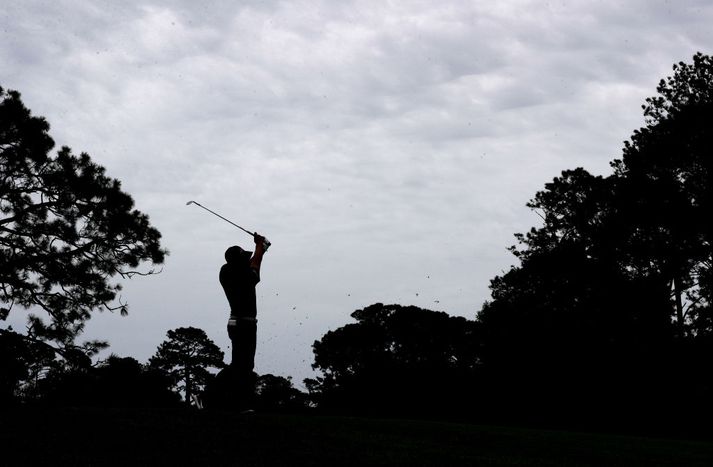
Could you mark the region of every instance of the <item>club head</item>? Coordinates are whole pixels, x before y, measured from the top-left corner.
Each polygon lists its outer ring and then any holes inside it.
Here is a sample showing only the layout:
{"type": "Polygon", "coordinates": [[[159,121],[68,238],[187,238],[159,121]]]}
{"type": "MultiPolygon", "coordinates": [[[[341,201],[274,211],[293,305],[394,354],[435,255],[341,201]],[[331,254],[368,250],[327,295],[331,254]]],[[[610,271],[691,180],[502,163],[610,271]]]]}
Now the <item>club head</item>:
{"type": "Polygon", "coordinates": [[[195,201],[191,200],[187,202],[186,205],[196,204],[195,201]]]}

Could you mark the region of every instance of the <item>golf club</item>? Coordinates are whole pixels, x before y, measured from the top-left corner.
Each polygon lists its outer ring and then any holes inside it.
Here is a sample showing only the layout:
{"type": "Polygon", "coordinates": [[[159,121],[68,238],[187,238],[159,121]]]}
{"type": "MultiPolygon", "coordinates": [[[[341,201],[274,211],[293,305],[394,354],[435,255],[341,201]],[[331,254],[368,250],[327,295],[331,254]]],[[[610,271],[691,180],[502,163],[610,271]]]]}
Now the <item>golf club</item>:
{"type": "MultiPolygon", "coordinates": [[[[250,231],[236,224],[228,219],[206,207],[195,201],[191,200],[186,203],[186,205],[194,204],[231,224],[236,227],[250,235],[253,236],[255,235],[254,232],[250,232],[250,231]]],[[[265,251],[268,249],[271,244],[265,237],[264,243],[264,247],[265,251]]]]}

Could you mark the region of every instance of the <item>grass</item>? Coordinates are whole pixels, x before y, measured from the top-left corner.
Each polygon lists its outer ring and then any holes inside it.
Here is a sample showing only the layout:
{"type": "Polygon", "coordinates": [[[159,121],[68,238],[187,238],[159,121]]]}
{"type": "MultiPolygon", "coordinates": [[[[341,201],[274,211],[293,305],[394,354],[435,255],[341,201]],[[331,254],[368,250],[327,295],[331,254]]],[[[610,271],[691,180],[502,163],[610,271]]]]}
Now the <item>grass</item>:
{"type": "Polygon", "coordinates": [[[244,415],[226,412],[144,409],[20,409],[0,414],[0,435],[4,449],[1,465],[69,465],[86,466],[109,465],[232,465],[247,466],[280,465],[364,466],[368,465],[439,466],[647,466],[713,466],[713,441],[680,440],[476,425],[458,423],[321,416],[260,414],[244,415]]]}

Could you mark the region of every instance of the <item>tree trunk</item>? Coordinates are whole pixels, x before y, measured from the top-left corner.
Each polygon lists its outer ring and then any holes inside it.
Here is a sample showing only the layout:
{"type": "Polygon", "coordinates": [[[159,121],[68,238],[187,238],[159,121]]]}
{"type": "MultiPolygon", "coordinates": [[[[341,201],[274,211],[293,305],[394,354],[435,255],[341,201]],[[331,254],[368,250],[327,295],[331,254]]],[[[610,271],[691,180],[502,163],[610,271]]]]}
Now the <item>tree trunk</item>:
{"type": "Polygon", "coordinates": [[[191,397],[191,388],[190,373],[187,367],[185,368],[184,368],[185,390],[185,400],[187,405],[190,405],[191,397]]]}
{"type": "Polygon", "coordinates": [[[673,281],[674,285],[674,291],[676,311],[677,324],[679,335],[681,338],[685,337],[684,316],[683,309],[682,296],[683,292],[681,288],[680,278],[675,277],[673,281]]]}

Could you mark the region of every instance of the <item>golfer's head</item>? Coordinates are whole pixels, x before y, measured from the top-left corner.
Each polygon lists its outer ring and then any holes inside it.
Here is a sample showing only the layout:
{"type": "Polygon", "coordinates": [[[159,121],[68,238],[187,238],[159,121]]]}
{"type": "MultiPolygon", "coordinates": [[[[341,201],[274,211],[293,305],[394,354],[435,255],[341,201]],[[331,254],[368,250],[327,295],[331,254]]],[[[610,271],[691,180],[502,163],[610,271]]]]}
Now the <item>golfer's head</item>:
{"type": "Polygon", "coordinates": [[[225,259],[227,263],[232,264],[237,264],[248,263],[251,257],[252,252],[244,250],[239,246],[230,246],[225,252],[225,259]]]}

